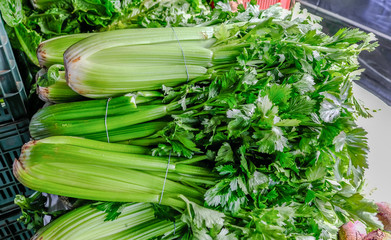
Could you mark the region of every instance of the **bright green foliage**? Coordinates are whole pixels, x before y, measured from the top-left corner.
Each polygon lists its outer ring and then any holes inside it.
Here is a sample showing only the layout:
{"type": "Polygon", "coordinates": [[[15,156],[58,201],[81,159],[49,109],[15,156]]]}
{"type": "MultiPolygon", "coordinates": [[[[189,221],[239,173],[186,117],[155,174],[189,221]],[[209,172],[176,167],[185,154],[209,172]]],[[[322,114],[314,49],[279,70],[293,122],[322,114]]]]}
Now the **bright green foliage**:
{"type": "MultiPolygon", "coordinates": [[[[376,206],[361,195],[360,188],[363,183],[363,172],[367,166],[366,159],[368,149],[364,130],[355,124],[356,117],[364,112],[352,95],[352,80],[357,78],[357,56],[361,51],[374,49],[373,37],[357,30],[342,29],[335,35],[330,37],[322,33],[317,18],[295,7],[291,14],[272,15],[278,8],[273,8],[254,16],[252,20],[261,22],[244,37],[236,41],[236,30],[228,30],[215,37],[226,44],[237,44],[245,39],[247,45],[238,59],[239,65],[218,75],[211,82],[201,81],[166,91],[166,101],[179,100],[186,103],[185,111],[174,116],[174,121],[162,133],[172,147],[162,145],[155,152],[173,151],[180,155],[191,157],[194,151],[177,139],[176,134],[187,132],[188,139],[193,141],[197,148],[215,158],[215,169],[221,176],[220,181],[205,193],[206,206],[233,216],[236,220],[228,221],[225,226],[240,239],[295,239],[299,237],[312,236],[318,239],[334,239],[339,225],[351,219],[361,220],[371,228],[382,226],[375,217],[376,206]]],[[[204,224],[202,229],[213,236],[213,228],[204,224]]]]}

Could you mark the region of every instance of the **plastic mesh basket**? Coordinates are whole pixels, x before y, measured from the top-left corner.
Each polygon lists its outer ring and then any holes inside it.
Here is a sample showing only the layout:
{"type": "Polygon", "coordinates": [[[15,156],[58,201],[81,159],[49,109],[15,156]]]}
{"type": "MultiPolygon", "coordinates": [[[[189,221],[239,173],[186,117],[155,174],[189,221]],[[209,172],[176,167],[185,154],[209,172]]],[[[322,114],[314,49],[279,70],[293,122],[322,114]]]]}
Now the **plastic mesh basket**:
{"type": "Polygon", "coordinates": [[[1,18],[0,19],[0,124],[3,123],[15,121],[27,117],[27,111],[26,107],[27,97],[12,50],[10,43],[1,18]]]}
{"type": "Polygon", "coordinates": [[[26,240],[30,239],[33,235],[32,231],[27,229],[23,223],[17,221],[21,214],[19,208],[15,207],[16,208],[7,209],[7,211],[3,211],[1,212],[0,223],[0,239],[3,240],[26,240]]]}
{"type": "Polygon", "coordinates": [[[13,200],[16,194],[29,194],[33,193],[33,191],[25,187],[15,179],[12,170],[12,165],[14,160],[19,157],[21,148],[25,142],[30,140],[28,128],[29,124],[28,118],[11,124],[6,124],[0,125],[0,152],[1,156],[0,161],[0,206],[1,208],[5,206],[13,203],[13,200]]]}

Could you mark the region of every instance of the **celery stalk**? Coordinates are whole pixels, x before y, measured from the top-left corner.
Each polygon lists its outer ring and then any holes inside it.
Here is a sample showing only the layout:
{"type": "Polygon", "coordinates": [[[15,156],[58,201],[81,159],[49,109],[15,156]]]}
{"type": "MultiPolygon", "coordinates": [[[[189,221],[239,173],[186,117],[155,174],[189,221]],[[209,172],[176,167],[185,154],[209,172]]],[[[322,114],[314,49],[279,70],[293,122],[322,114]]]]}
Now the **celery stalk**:
{"type": "Polygon", "coordinates": [[[167,86],[175,86],[186,81],[189,75],[190,80],[206,74],[207,70],[204,66],[211,65],[213,55],[211,51],[204,47],[200,47],[198,43],[194,44],[185,42],[197,40],[202,42],[212,38],[214,31],[212,27],[189,27],[185,28],[127,29],[100,33],[80,41],[68,48],[64,54],[64,63],[66,67],[66,76],[69,86],[81,95],[93,98],[100,98],[119,95],[131,91],[160,89],[163,84],[167,86]],[[182,50],[189,60],[186,71],[183,61],[182,50]],[[180,48],[177,40],[184,41],[180,48]]]}
{"type": "MultiPolygon", "coordinates": [[[[33,119],[33,120],[30,124],[30,132],[33,138],[38,139],[42,138],[44,136],[57,136],[61,135],[72,136],[84,136],[88,134],[101,133],[106,133],[105,119],[105,115],[101,115],[101,118],[91,119],[81,119],[65,121],[59,121],[51,122],[33,119]]],[[[118,129],[134,125],[161,118],[168,115],[170,106],[175,106],[173,105],[159,105],[153,106],[146,106],[143,108],[139,107],[137,111],[122,115],[107,117],[107,130],[110,136],[112,130],[118,129]]]]}
{"type": "Polygon", "coordinates": [[[63,64],[63,54],[67,48],[79,41],[95,34],[96,33],[81,33],[79,34],[74,34],[62,36],[57,37],[41,42],[37,50],[37,55],[40,67],[49,67],[54,64],[63,64]]]}
{"type": "Polygon", "coordinates": [[[63,65],[56,65],[49,66],[49,69],[42,69],[37,73],[36,77],[36,81],[38,86],[37,88],[37,92],[40,99],[46,102],[54,103],[58,103],[76,101],[82,100],[85,98],[75,92],[70,88],[66,82],[65,75],[65,70],[63,65]]]}
{"type": "MultiPolygon", "coordinates": [[[[176,86],[190,80],[197,79],[205,79],[217,69],[226,68],[236,63],[237,56],[241,53],[242,46],[233,42],[227,43],[216,42],[215,32],[221,31],[218,25],[216,29],[212,27],[151,28],[143,29],[128,29],[90,34],[78,34],[51,39],[42,43],[37,53],[42,66],[49,66],[56,63],[64,64],[66,71],[65,77],[69,86],[76,92],[83,96],[91,98],[104,98],[122,95],[129,92],[148,90],[160,90],[163,85],[170,87],[176,86]]],[[[235,24],[222,27],[228,29],[235,27],[235,24]]]]}
{"type": "Polygon", "coordinates": [[[174,227],[176,234],[180,233],[184,230],[185,224],[177,218],[175,226],[172,222],[155,219],[154,215],[154,211],[151,205],[147,203],[130,203],[123,208],[117,219],[110,221],[105,221],[106,213],[97,209],[93,204],[86,205],[73,210],[55,220],[38,231],[31,240],[61,240],[76,239],[80,240],[101,239],[121,239],[125,240],[134,239],[148,239],[165,235],[173,235],[174,227]]]}
{"type": "MultiPolygon", "coordinates": [[[[187,65],[187,71],[184,64],[173,65],[167,64],[136,64],[127,66],[121,65],[113,65],[84,63],[78,64],[66,64],[66,77],[69,85],[73,90],[86,97],[93,98],[105,98],[115,96],[119,96],[129,92],[147,90],[159,90],[164,85],[169,87],[176,86],[187,81],[187,72],[190,80],[202,76],[207,73],[207,68],[196,65],[187,65]]],[[[112,57],[117,58],[117,56],[112,57]]]]}
{"type": "MultiPolygon", "coordinates": [[[[144,138],[154,134],[164,128],[167,124],[167,122],[161,121],[152,121],[150,122],[142,123],[112,130],[109,133],[109,138],[110,142],[120,142],[126,139],[125,144],[130,144],[126,141],[133,139],[144,138]]],[[[83,137],[96,140],[103,141],[107,141],[107,137],[106,132],[95,132],[97,133],[85,134],[84,133],[83,137]]],[[[157,144],[152,144],[155,145],[157,144]]]]}
{"type": "Polygon", "coordinates": [[[164,138],[158,137],[156,138],[143,138],[131,139],[124,141],[119,141],[118,143],[134,145],[141,146],[150,146],[157,145],[160,143],[164,143],[166,142],[164,138]]]}
{"type": "Polygon", "coordinates": [[[134,96],[141,94],[142,101],[149,101],[160,96],[153,92],[142,92],[134,95],[132,94],[111,99],[107,107],[107,100],[96,100],[56,104],[42,109],[34,115],[30,124],[30,130],[31,136],[35,139],[41,139],[50,136],[68,135],[69,136],[80,136],[96,140],[107,141],[105,117],[110,141],[117,142],[149,136],[164,128],[165,124],[165,120],[154,121],[162,118],[166,116],[180,105],[175,103],[167,105],[136,105],[137,100],[140,96],[134,96]]]}
{"type": "MultiPolygon", "coordinates": [[[[203,186],[214,182],[214,175],[207,169],[193,164],[180,158],[171,157],[169,166],[167,157],[153,157],[148,155],[140,154],[146,148],[111,143],[107,143],[71,137],[53,137],[41,140],[29,142],[23,146],[21,155],[14,163],[14,174],[19,181],[26,186],[38,191],[77,198],[101,201],[134,202],[160,202],[163,185],[164,189],[162,204],[183,208],[185,204],[177,197],[180,193],[198,202],[201,200],[205,191],[203,186]],[[168,170],[167,180],[163,175],[168,170]],[[181,180],[192,184],[182,184],[181,180]],[[199,186],[190,186],[193,184],[202,184],[199,186]]],[[[207,159],[200,155],[195,163],[207,159]]]]}

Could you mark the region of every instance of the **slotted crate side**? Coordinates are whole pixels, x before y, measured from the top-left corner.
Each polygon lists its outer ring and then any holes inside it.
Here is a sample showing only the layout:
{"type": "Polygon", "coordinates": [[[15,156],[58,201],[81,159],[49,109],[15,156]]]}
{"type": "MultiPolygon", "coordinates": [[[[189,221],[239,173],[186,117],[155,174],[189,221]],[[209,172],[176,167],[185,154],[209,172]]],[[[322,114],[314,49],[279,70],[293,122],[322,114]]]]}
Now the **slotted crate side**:
{"type": "Polygon", "coordinates": [[[36,191],[29,189],[20,183],[15,183],[13,184],[8,186],[1,189],[0,192],[0,207],[6,207],[13,204],[14,199],[16,194],[22,194],[26,196],[28,196],[34,193],[36,191]]]}
{"type": "Polygon", "coordinates": [[[33,231],[27,229],[25,225],[22,223],[16,220],[20,217],[21,213],[19,208],[15,207],[4,212],[1,212],[0,223],[0,239],[5,240],[26,240],[30,239],[33,235],[33,231]]]}
{"type": "Polygon", "coordinates": [[[0,98],[0,124],[2,123],[13,122],[21,119],[27,117],[26,100],[27,99],[26,94],[23,87],[20,87],[19,92],[11,94],[7,94],[6,97],[0,98]]]}
{"type": "Polygon", "coordinates": [[[34,191],[27,188],[17,181],[13,174],[12,169],[13,161],[18,158],[20,154],[21,148],[25,142],[29,141],[29,134],[28,127],[29,121],[27,119],[11,124],[0,125],[0,152],[1,156],[0,161],[0,209],[8,205],[13,204],[13,200],[16,194],[23,194],[28,195],[33,193],[34,191]]]}
{"type": "Polygon", "coordinates": [[[29,121],[28,119],[24,119],[13,123],[0,125],[0,153],[2,154],[15,149],[20,149],[23,144],[29,141],[30,137],[29,136],[29,121]]]}
{"type": "Polygon", "coordinates": [[[24,143],[28,142],[30,138],[29,135],[29,119],[25,119],[14,123],[0,125],[0,153],[1,157],[0,162],[0,170],[12,166],[13,160],[19,156],[20,150],[24,143]]]}
{"type": "Polygon", "coordinates": [[[28,112],[26,106],[27,100],[27,96],[23,84],[12,50],[6,31],[5,31],[2,19],[0,17],[0,124],[4,123],[11,122],[27,117],[28,112]]]}
{"type": "Polygon", "coordinates": [[[2,187],[2,188],[7,187],[11,182],[11,184],[15,182],[15,177],[13,175],[12,170],[11,168],[7,168],[0,171],[0,183],[2,187]]]}
{"type": "Polygon", "coordinates": [[[16,149],[4,152],[1,152],[0,165],[0,169],[2,170],[8,168],[13,164],[14,159],[18,158],[18,157],[20,154],[20,148],[18,148],[16,149]]]}

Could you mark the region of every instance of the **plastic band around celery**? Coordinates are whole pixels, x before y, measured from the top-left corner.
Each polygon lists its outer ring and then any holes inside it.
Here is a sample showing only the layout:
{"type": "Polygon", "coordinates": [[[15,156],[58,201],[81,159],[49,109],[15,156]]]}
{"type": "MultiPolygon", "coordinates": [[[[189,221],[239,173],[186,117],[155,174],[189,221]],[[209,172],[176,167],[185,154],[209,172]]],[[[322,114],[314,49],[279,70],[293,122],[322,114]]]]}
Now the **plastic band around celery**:
{"type": "Polygon", "coordinates": [[[187,83],[189,80],[189,76],[188,69],[185,56],[184,52],[179,40],[177,35],[173,27],[171,27],[172,30],[175,36],[175,37],[177,40],[179,47],[180,47],[184,62],[184,64],[186,69],[187,79],[187,83]]]}
{"type": "Polygon", "coordinates": [[[168,161],[166,170],[165,177],[162,189],[162,191],[159,203],[160,205],[163,197],[165,186],[168,173],[170,162],[171,155],[171,151],[170,150],[168,161]]]}
{"type": "MultiPolygon", "coordinates": [[[[163,197],[165,186],[168,173],[168,171],[170,163],[171,152],[170,150],[168,161],[166,170],[165,177],[164,181],[161,195],[159,203],[160,205],[163,197]]],[[[176,230],[176,226],[175,221],[173,222],[174,226],[174,230],[173,234],[175,235],[176,230]]]]}
{"type": "Polygon", "coordinates": [[[112,98],[111,97],[107,99],[106,109],[105,118],[105,125],[107,140],[108,143],[110,143],[108,129],[107,123],[108,107],[109,103],[112,98]]]}

